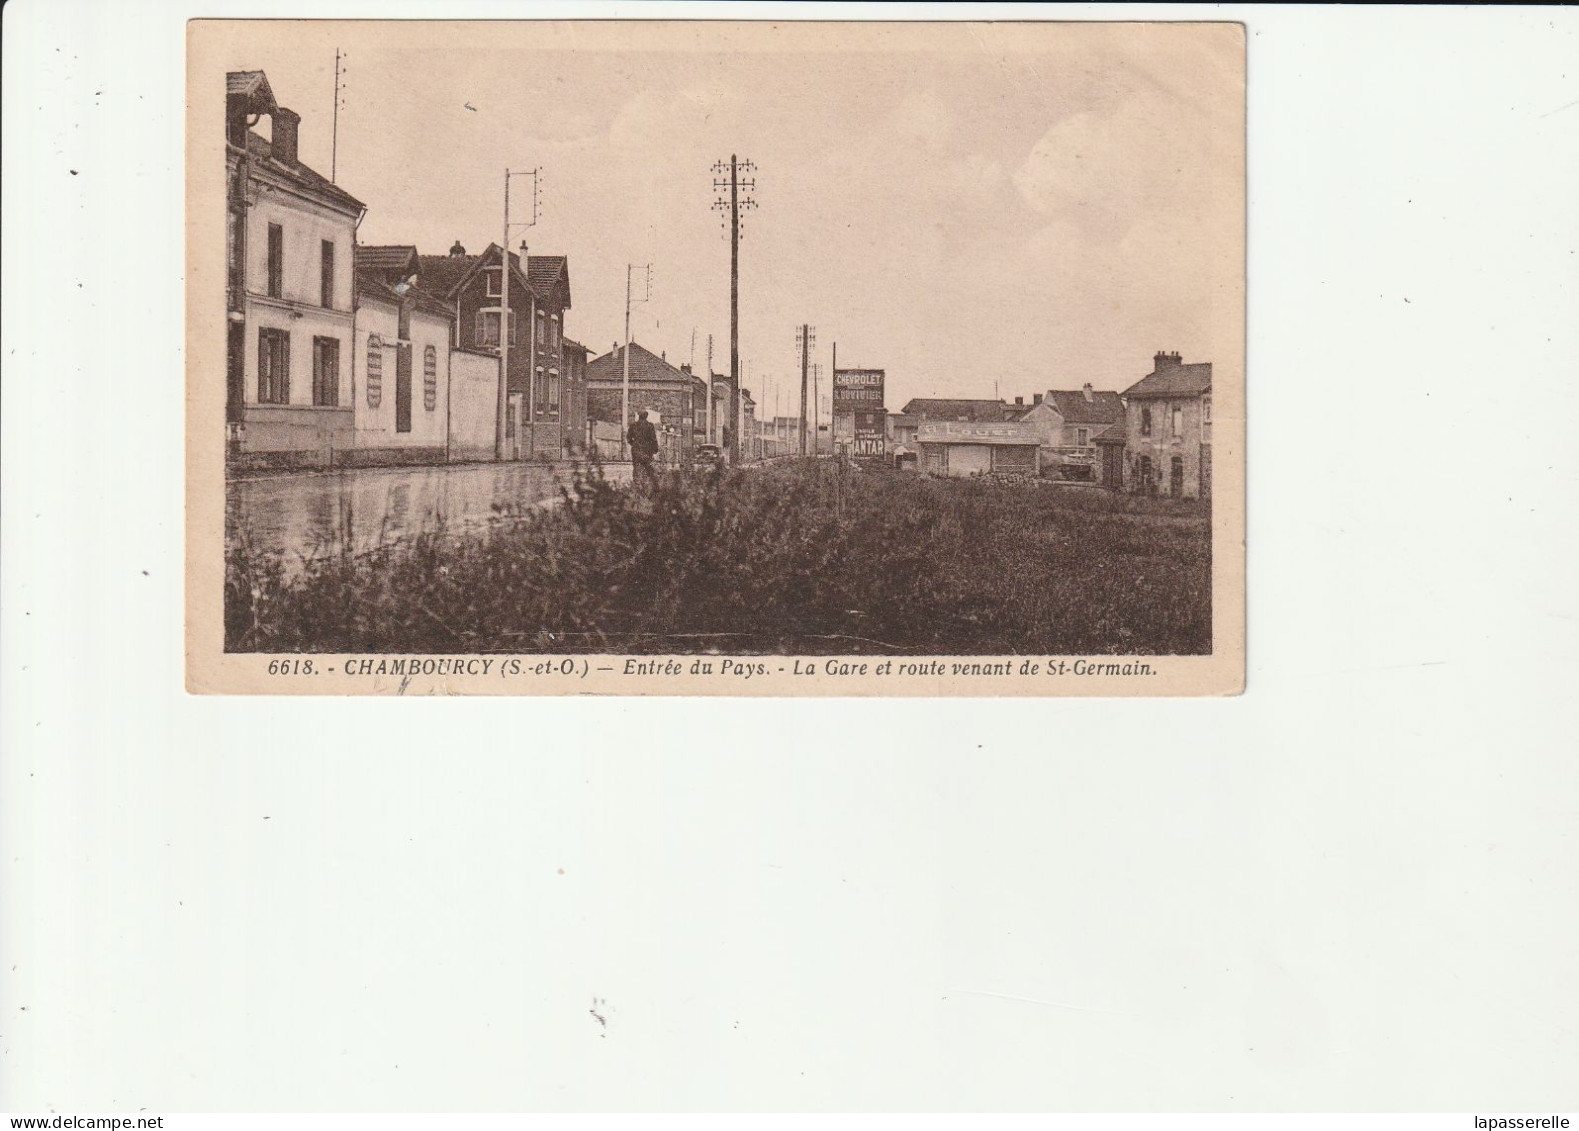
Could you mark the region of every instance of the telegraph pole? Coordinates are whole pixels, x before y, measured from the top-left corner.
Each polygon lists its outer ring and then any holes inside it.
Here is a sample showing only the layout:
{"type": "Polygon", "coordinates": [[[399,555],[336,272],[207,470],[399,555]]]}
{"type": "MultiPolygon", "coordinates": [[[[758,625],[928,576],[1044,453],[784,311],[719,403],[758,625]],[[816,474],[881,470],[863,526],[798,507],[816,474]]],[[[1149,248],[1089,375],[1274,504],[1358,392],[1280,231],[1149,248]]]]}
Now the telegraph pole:
{"type": "Polygon", "coordinates": [[[336,47],[334,83],[334,101],[332,121],[331,184],[336,182],[337,160],[338,112],[340,107],[341,71],[342,54],[336,47]]]}
{"type": "MultiPolygon", "coordinates": [[[[731,384],[730,420],[740,417],[740,383],[738,328],[740,210],[756,208],[756,202],[749,197],[741,198],[740,190],[754,191],[754,179],[742,181],[739,174],[754,172],[755,164],[748,160],[742,161],[732,154],[727,164],[719,160],[713,167],[715,193],[728,187],[730,196],[727,201],[721,196],[716,197],[713,206],[716,211],[728,211],[731,242],[731,384]],[[727,180],[722,179],[722,174],[727,171],[729,175],[727,180]]],[[[729,447],[730,463],[739,463],[739,424],[733,430],[729,447]]]]}
{"type": "MultiPolygon", "coordinates": [[[[625,320],[625,343],[623,353],[622,406],[620,450],[622,459],[628,458],[627,445],[627,433],[630,426],[630,363],[631,344],[632,274],[637,265],[627,264],[627,278],[625,320]]],[[[636,301],[647,301],[650,297],[651,263],[642,266],[645,273],[645,297],[636,301]]]]}
{"type": "MultiPolygon", "coordinates": [[[[814,341],[815,329],[807,324],[802,324],[797,333],[797,344],[800,354],[801,379],[799,425],[800,439],[800,455],[804,458],[807,454],[808,403],[809,387],[809,353],[814,341]]],[[[811,448],[815,454],[815,439],[811,448]]]]}
{"type": "Polygon", "coordinates": [[[513,172],[507,168],[504,173],[504,219],[500,271],[501,309],[499,329],[500,357],[496,415],[495,459],[502,462],[506,457],[505,425],[508,406],[508,367],[510,316],[509,299],[509,241],[512,227],[524,228],[534,226],[538,219],[539,186],[538,181],[540,169],[513,172]],[[512,226],[510,219],[510,188],[512,176],[531,176],[534,180],[532,219],[512,226]]]}

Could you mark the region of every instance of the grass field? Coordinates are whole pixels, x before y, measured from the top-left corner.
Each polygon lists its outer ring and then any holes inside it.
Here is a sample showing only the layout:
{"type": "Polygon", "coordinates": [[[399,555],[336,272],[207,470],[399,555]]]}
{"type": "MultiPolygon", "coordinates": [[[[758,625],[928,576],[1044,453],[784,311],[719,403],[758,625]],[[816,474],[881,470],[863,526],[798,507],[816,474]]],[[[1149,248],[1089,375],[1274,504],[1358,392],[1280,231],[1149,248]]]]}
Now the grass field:
{"type": "Polygon", "coordinates": [[[465,535],[431,532],[357,555],[327,547],[298,572],[247,551],[246,531],[233,532],[225,593],[227,650],[243,652],[517,652],[873,654],[1202,654],[1211,651],[1210,521],[1207,506],[1021,483],[929,480],[897,472],[850,472],[825,461],[668,479],[650,500],[605,481],[596,467],[582,474],[558,507],[533,511],[465,535]]]}

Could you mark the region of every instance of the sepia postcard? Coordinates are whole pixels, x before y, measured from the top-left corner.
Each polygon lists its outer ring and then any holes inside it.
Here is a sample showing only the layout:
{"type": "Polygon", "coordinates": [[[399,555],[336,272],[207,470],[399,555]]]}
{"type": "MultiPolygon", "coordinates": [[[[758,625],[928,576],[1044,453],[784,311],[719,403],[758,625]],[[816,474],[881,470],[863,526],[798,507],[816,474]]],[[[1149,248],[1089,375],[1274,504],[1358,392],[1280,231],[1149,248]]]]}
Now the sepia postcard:
{"type": "Polygon", "coordinates": [[[187,28],[187,688],[197,693],[860,696],[1141,696],[1238,694],[1245,675],[1245,35],[1236,22],[192,21],[187,28]]]}

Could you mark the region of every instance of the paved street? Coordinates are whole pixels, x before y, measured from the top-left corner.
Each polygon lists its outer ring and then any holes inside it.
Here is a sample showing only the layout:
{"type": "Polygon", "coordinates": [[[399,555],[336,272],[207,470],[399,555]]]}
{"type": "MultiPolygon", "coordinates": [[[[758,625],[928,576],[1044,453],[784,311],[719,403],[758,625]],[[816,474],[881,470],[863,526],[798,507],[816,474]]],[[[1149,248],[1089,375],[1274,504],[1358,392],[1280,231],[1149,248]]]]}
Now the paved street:
{"type": "MultiPolygon", "coordinates": [[[[384,539],[396,539],[434,529],[441,516],[450,529],[461,529],[499,520],[495,506],[517,510],[554,498],[557,485],[571,481],[569,467],[510,463],[358,469],[318,473],[295,473],[234,480],[227,484],[227,538],[234,539],[243,524],[256,552],[284,552],[293,563],[324,546],[340,547],[348,534],[356,550],[366,550],[384,539]]],[[[629,465],[615,465],[605,467],[606,475],[615,482],[629,481],[629,465]]]]}

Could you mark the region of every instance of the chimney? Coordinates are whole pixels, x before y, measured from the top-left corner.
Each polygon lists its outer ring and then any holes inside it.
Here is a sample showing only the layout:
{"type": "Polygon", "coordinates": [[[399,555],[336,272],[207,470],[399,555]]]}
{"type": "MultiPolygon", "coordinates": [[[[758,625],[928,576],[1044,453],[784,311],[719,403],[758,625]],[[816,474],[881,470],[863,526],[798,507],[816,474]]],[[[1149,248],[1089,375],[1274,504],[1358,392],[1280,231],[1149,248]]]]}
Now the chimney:
{"type": "Polygon", "coordinates": [[[298,161],[298,130],[301,116],[284,107],[277,107],[272,119],[272,133],[271,150],[274,158],[288,165],[295,165],[298,161]]]}
{"type": "Polygon", "coordinates": [[[450,258],[462,258],[466,256],[466,251],[463,245],[457,240],[452,246],[449,251],[450,258]]]}
{"type": "Polygon", "coordinates": [[[1088,382],[1083,385],[1083,390],[1084,399],[1088,402],[1094,401],[1093,388],[1091,384],[1088,382]]]}
{"type": "Polygon", "coordinates": [[[1158,351],[1154,357],[1154,366],[1157,371],[1180,366],[1182,362],[1181,354],[1176,351],[1171,353],[1158,351]]]}
{"type": "Polygon", "coordinates": [[[1033,395],[1033,406],[1042,404],[1043,399],[1043,394],[1038,393],[1033,395]]]}
{"type": "Polygon", "coordinates": [[[1023,407],[1024,403],[1023,396],[1015,396],[1015,403],[1016,407],[1023,407]]]}

